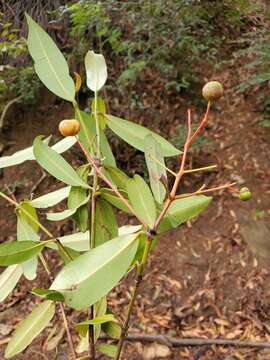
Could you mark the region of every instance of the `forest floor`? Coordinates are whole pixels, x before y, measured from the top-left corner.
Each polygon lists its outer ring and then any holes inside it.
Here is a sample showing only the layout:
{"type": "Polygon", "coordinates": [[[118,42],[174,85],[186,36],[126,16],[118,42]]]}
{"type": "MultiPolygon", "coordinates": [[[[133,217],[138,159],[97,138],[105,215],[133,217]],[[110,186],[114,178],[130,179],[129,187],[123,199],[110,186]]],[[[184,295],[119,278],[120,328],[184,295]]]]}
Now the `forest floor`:
{"type": "MultiPolygon", "coordinates": [[[[253,194],[252,200],[245,203],[228,191],[219,191],[206,211],[196,219],[160,238],[151,256],[148,267],[133,313],[131,333],[163,334],[183,338],[219,338],[243,340],[270,341],[270,225],[270,189],[269,182],[270,136],[269,129],[258,125],[260,114],[254,111],[254,102],[241,96],[233,96],[233,68],[228,68],[216,77],[225,85],[226,95],[216,106],[210,117],[205,134],[212,143],[196,150],[188,160],[188,165],[204,166],[210,164],[218,164],[217,172],[186,176],[184,180],[184,187],[196,189],[204,182],[209,186],[220,185],[234,180],[250,188],[253,194]]],[[[265,349],[210,346],[171,348],[165,345],[134,343],[127,342],[124,359],[164,359],[217,360],[249,359],[270,360],[270,349],[265,349]]],[[[3,155],[10,154],[31,144],[35,135],[56,133],[58,121],[70,114],[70,109],[61,103],[55,104],[50,108],[45,102],[40,108],[15,112],[10,118],[4,134],[5,141],[9,146],[3,155]]],[[[0,307],[0,358],[11,333],[18,323],[32,308],[37,299],[28,292],[39,283],[44,287],[50,285],[40,270],[37,279],[31,283],[22,279],[19,285],[0,307]]],[[[22,165],[5,169],[0,180],[0,187],[5,189],[6,184],[20,199],[27,198],[42,175],[41,168],[33,161],[22,165]]],[[[54,330],[59,334],[58,359],[67,359],[66,351],[67,346],[59,315],[24,353],[13,359],[54,359],[55,352],[47,350],[47,337],[54,330]]],[[[0,199],[0,242],[15,238],[16,221],[13,208],[0,199]]],[[[109,298],[110,307],[122,317],[134,283],[131,275],[113,291],[109,298]]],[[[59,184],[47,175],[35,191],[35,196],[57,188],[59,184]]],[[[55,230],[61,235],[72,230],[72,222],[62,222],[55,230]]],[[[175,119],[183,118],[184,104],[173,110],[175,119]]],[[[67,315],[72,323],[77,322],[78,316],[70,310],[67,315]]],[[[57,271],[59,259],[50,256],[52,268],[57,271]]],[[[79,340],[73,332],[74,339],[79,340]]]]}

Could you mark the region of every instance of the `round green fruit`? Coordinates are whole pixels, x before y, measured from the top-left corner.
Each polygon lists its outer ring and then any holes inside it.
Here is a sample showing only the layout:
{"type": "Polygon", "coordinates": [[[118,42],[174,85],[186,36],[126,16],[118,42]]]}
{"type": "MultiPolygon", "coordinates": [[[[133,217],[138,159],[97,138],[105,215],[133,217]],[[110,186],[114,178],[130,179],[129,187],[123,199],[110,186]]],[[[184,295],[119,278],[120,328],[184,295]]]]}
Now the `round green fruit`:
{"type": "Polygon", "coordinates": [[[216,81],[211,81],[207,83],[203,86],[202,93],[203,96],[206,101],[212,101],[220,99],[223,95],[224,94],[224,90],[222,85],[220,82],[216,81]]]}
{"type": "Polygon", "coordinates": [[[239,199],[242,201],[246,201],[250,200],[251,196],[252,198],[252,193],[250,191],[247,187],[243,187],[245,188],[241,188],[239,194],[239,199]]]}

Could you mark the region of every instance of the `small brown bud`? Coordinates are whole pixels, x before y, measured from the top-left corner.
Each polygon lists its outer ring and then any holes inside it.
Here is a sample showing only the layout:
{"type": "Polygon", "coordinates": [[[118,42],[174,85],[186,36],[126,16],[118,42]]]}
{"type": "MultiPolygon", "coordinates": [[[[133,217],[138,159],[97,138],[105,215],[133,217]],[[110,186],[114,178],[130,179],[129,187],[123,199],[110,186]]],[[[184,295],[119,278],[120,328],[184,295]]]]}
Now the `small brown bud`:
{"type": "Polygon", "coordinates": [[[68,120],[62,120],[59,125],[59,130],[61,134],[65,137],[70,136],[74,136],[78,134],[80,130],[80,123],[75,119],[72,119],[68,120]]]}

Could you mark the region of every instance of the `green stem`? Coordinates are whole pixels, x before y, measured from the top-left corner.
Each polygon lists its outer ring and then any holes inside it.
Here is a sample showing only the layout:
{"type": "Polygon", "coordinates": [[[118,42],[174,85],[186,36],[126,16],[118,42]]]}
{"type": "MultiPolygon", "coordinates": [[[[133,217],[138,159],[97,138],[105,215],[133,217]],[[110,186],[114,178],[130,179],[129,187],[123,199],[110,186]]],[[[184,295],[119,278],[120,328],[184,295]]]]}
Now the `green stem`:
{"type": "MultiPolygon", "coordinates": [[[[98,177],[96,172],[94,168],[93,184],[92,188],[91,201],[88,205],[88,209],[89,223],[88,227],[89,229],[89,245],[90,249],[95,248],[95,233],[96,211],[96,195],[98,187],[98,177]]],[[[94,330],[94,326],[90,325],[88,330],[89,336],[89,355],[92,360],[95,360],[95,345],[94,330]]],[[[97,94],[95,91],[95,104],[94,115],[96,123],[97,143],[97,156],[100,162],[100,155],[101,154],[100,147],[100,134],[98,121],[97,110],[97,94]]],[[[77,102],[73,103],[74,108],[77,113],[79,117],[81,122],[83,121],[77,102]]],[[[94,305],[92,305],[89,310],[88,315],[90,319],[94,319],[94,305]]]]}
{"type": "Polygon", "coordinates": [[[101,154],[100,141],[100,131],[98,118],[97,109],[97,93],[95,90],[94,101],[94,114],[96,125],[97,143],[97,156],[100,161],[101,154]]]}

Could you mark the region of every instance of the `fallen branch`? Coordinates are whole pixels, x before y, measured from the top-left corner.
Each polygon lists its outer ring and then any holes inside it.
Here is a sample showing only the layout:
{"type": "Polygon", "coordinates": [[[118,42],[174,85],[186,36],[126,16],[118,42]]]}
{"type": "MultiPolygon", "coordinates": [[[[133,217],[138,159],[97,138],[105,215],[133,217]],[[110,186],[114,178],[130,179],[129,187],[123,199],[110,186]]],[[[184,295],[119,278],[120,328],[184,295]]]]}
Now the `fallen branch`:
{"type": "Polygon", "coordinates": [[[4,120],[7,113],[10,107],[15,103],[19,102],[21,100],[22,96],[22,95],[20,96],[15,98],[9,101],[5,106],[2,112],[0,119],[0,130],[1,132],[4,125],[4,120]]]}
{"type": "MultiPolygon", "coordinates": [[[[169,336],[163,335],[136,334],[129,334],[125,339],[126,341],[139,342],[155,342],[166,345],[170,347],[192,346],[217,345],[223,346],[246,347],[266,348],[270,348],[270,342],[243,341],[228,339],[215,339],[193,338],[177,338],[169,336]]],[[[110,339],[106,336],[102,336],[103,339],[110,339]]]]}

